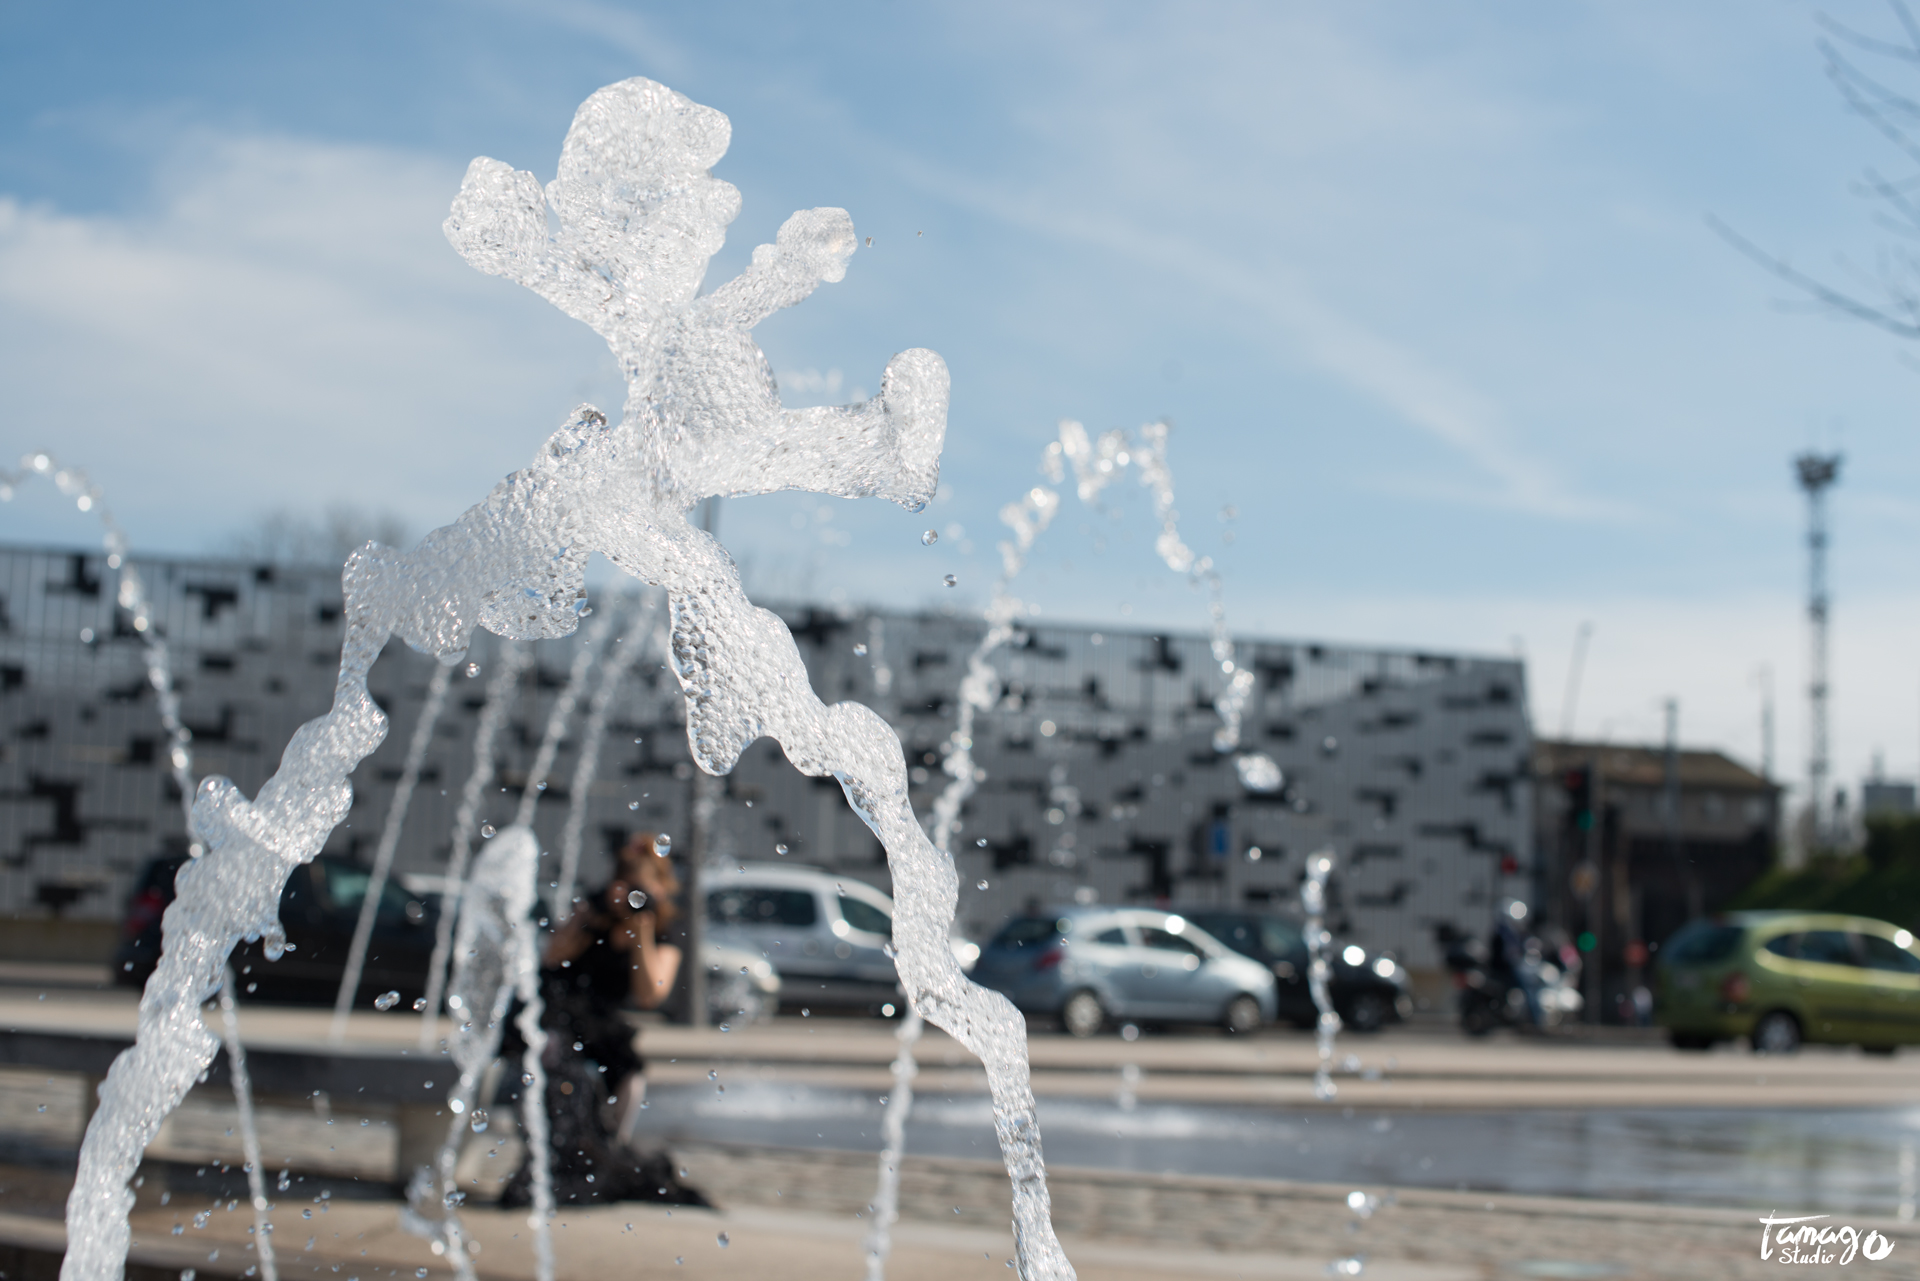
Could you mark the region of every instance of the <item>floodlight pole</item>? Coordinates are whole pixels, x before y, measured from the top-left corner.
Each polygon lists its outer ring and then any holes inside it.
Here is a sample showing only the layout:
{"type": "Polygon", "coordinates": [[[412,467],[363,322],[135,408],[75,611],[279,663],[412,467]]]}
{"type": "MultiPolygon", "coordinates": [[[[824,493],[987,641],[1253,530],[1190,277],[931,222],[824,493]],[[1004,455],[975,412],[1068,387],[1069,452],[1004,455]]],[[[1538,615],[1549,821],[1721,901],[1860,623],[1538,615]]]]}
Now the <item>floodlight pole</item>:
{"type": "Polygon", "coordinates": [[[1838,838],[1830,829],[1828,787],[1830,771],[1828,727],[1829,705],[1828,643],[1829,603],[1826,560],[1828,541],[1826,490],[1837,481],[1842,455],[1808,452],[1795,459],[1797,479],[1807,496],[1809,569],[1807,611],[1809,626],[1809,759],[1808,766],[1810,841],[1818,848],[1838,838]]]}

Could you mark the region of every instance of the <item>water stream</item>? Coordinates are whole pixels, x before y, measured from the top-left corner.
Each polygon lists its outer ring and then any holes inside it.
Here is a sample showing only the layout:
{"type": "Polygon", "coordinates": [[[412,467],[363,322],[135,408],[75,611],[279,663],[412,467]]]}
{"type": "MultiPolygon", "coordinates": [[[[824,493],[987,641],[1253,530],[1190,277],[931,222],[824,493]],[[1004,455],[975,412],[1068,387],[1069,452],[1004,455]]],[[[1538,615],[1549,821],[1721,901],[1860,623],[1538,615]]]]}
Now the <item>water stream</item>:
{"type": "Polygon", "coordinates": [[[635,603],[629,623],[601,664],[601,680],[591,700],[569,793],[569,809],[561,840],[560,863],[550,901],[550,915],[557,928],[571,913],[578,874],[583,832],[593,785],[596,780],[600,749],[613,703],[624,676],[652,648],[658,628],[658,606],[652,595],[635,603]]]}
{"type": "MultiPolygon", "coordinates": [[[[478,1096],[481,1079],[496,1058],[510,1005],[518,995],[538,1026],[542,1005],[538,987],[538,942],[532,919],[540,852],[531,828],[518,824],[504,829],[481,853],[464,888],[447,1006],[454,1019],[447,1047],[460,1076],[448,1096],[449,1128],[433,1170],[439,1196],[438,1223],[443,1250],[461,1281],[475,1281],[459,1210],[464,1197],[457,1183],[456,1168],[462,1145],[469,1133],[485,1131],[489,1123],[478,1096]]],[[[527,1221],[534,1234],[539,1281],[552,1281],[553,1265],[550,1237],[553,1204],[550,1171],[539,1156],[548,1150],[543,1133],[534,1151],[533,1203],[527,1221]]],[[[537,1079],[522,1086],[523,1116],[529,1123],[537,1113],[544,1129],[544,1076],[535,1055],[523,1072],[537,1079]]]]}
{"type": "Polygon", "coordinates": [[[344,1041],[351,1006],[358,989],[380,901],[383,895],[411,801],[436,724],[443,709],[452,669],[436,665],[429,683],[427,697],[419,715],[386,816],[337,995],[329,1035],[330,1043],[337,1045],[344,1041]]]}
{"type": "Polygon", "coordinates": [[[277,1281],[277,1267],[271,1239],[272,1230],[258,1129],[252,1105],[251,1086],[241,1040],[234,993],[235,981],[232,969],[227,967],[218,1001],[236,1108],[251,1208],[254,1215],[256,1250],[261,1281],[277,1281]]]}
{"type": "MultiPolygon", "coordinates": [[[[190,858],[199,858],[205,850],[196,833],[193,804],[196,788],[193,775],[192,734],[182,721],[169,650],[137,570],[131,563],[126,535],[105,503],[103,491],[81,469],[65,466],[46,450],[26,454],[17,472],[0,468],[0,501],[11,501],[20,485],[35,475],[47,477],[61,493],[73,499],[79,511],[93,515],[100,523],[108,567],[118,573],[115,605],[128,613],[132,628],[144,644],[148,682],[155,693],[162,725],[170,741],[168,763],[181,798],[184,828],[190,858]]],[[[254,1217],[263,1281],[277,1281],[259,1139],[233,990],[233,973],[223,962],[218,1001],[254,1217]]],[[[95,642],[90,628],[82,631],[82,643],[95,642]]]]}
{"type": "MultiPolygon", "coordinates": [[[[520,676],[532,658],[526,646],[507,640],[498,645],[485,690],[485,701],[472,738],[470,771],[457,805],[434,948],[429,965],[426,992],[417,1007],[423,1012],[418,1045],[425,1050],[434,1045],[454,931],[462,900],[467,866],[476,832],[486,839],[493,835],[493,827],[481,823],[480,814],[487,788],[493,783],[495,771],[493,742],[514,701],[520,676]]],[[[469,665],[469,676],[476,674],[477,667],[469,665]]]]}

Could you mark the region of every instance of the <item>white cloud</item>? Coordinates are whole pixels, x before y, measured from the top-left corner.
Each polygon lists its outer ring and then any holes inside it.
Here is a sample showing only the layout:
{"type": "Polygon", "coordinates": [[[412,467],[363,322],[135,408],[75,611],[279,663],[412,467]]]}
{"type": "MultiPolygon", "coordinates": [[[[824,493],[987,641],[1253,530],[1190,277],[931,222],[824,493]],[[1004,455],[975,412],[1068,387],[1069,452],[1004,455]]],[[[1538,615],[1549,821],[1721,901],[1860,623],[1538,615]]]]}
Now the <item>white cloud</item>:
{"type": "Polygon", "coordinates": [[[281,506],[312,510],[339,499],[396,510],[420,529],[449,520],[525,459],[576,400],[619,394],[610,363],[594,336],[510,285],[472,273],[437,231],[460,174],[446,163],[403,152],[276,137],[202,135],[184,140],[157,174],[158,199],[131,215],[78,215],[0,195],[0,406],[19,450],[47,444],[96,475],[138,544],[196,550],[262,509],[281,506]]]}

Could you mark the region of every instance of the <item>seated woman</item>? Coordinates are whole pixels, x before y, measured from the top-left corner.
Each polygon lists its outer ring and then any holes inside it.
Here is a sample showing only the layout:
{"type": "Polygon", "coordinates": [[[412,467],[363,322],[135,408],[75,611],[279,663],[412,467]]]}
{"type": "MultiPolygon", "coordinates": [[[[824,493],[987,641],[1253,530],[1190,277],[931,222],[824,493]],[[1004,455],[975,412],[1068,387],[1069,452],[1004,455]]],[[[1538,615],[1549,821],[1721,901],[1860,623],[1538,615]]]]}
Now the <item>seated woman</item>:
{"type": "MultiPolygon", "coordinates": [[[[627,1001],[643,1009],[657,1009],[673,991],[684,954],[671,929],[679,913],[674,900],[681,886],[653,832],[634,836],[618,854],[611,883],[583,899],[548,942],[541,971],[542,1025],[550,1035],[543,1057],[555,1203],[559,1206],[641,1199],[706,1205],[705,1197],[678,1182],[664,1153],[642,1159],[626,1148],[645,1091],[644,1062],[634,1046],[636,1033],[620,1012],[627,1001]],[[607,1123],[607,1111],[617,1107],[622,1120],[617,1130],[607,1123]]],[[[503,1193],[503,1205],[530,1204],[531,1161],[516,1173],[503,1193]]],[[[502,1052],[512,1062],[523,1048],[510,1018],[502,1052]]]]}

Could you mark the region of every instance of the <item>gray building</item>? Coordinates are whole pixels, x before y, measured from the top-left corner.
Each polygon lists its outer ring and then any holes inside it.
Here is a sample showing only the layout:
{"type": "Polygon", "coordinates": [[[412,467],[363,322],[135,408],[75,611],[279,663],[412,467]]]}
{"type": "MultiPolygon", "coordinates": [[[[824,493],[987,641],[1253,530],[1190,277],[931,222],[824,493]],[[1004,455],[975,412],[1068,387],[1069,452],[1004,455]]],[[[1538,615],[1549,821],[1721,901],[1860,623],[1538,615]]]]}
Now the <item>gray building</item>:
{"type": "MultiPolygon", "coordinates": [[[[1518,661],[1242,639],[1238,656],[1259,678],[1245,717],[1244,747],[1272,755],[1287,780],[1277,794],[1250,793],[1210,743],[1218,678],[1205,637],[1037,623],[991,659],[1004,683],[999,705],[976,724],[975,756],[987,777],[965,807],[954,849],[961,873],[960,927],[979,938],[1026,904],[1072,900],[1291,904],[1306,854],[1328,844],[1340,855],[1333,924],[1343,933],[1419,968],[1436,967],[1435,927],[1483,931],[1497,899],[1532,883],[1529,733],[1518,661]]],[[[142,643],[115,602],[114,575],[97,553],[0,548],[0,950],[35,955],[105,953],[133,878],[148,858],[185,845],[142,643]]],[[[223,773],[252,795],[271,772],[293,729],[329,706],[342,635],[338,571],[209,561],[140,561],[194,737],[196,774],[223,773]]],[[[924,818],[947,777],[940,769],[967,655],[984,630],[977,617],[773,606],[790,625],[821,698],[866,701],[897,727],[909,757],[912,803],[924,818]]],[[[684,835],[692,779],[678,694],[654,644],[622,684],[590,796],[583,876],[591,883],[628,832],[648,828],[684,835]]],[[[726,781],[712,849],[718,863],[786,858],[889,887],[883,851],[829,781],[801,777],[768,740],[752,746],[726,781]]],[[[479,679],[457,676],[399,845],[398,871],[430,875],[444,866],[495,639],[476,639],[479,679]]],[[[392,719],[387,741],[357,770],[352,813],[329,840],[329,851],[369,859],[432,672],[431,661],[395,643],[376,665],[368,686],[392,719]]],[[[580,636],[539,643],[495,747],[499,779],[484,819],[508,821],[580,636]]],[[[579,743],[564,742],[535,812],[543,839],[558,842],[579,743]]]]}

